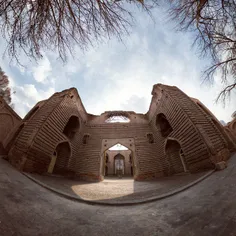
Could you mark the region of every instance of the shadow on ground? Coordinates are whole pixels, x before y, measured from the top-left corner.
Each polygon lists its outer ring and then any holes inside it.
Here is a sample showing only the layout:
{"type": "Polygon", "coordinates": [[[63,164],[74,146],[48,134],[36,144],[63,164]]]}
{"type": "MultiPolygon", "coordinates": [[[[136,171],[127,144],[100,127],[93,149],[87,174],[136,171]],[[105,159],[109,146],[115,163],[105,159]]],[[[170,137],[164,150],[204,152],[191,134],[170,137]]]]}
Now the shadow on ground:
{"type": "Polygon", "coordinates": [[[119,203],[141,201],[171,193],[190,184],[195,181],[209,173],[209,171],[199,173],[195,174],[186,174],[167,177],[163,177],[156,180],[146,181],[135,181],[131,178],[125,178],[119,179],[110,177],[101,182],[87,182],[78,180],[74,180],[62,177],[49,176],[45,176],[34,174],[29,174],[29,176],[44,184],[53,189],[59,190],[60,192],[74,196],[89,201],[105,202],[110,203],[119,203]]]}
{"type": "Polygon", "coordinates": [[[134,236],[223,236],[236,236],[236,154],[228,161],[228,167],[224,170],[215,172],[203,181],[171,197],[149,203],[129,206],[114,206],[92,205],[70,200],[51,192],[35,183],[11,166],[7,161],[0,159],[0,236],[76,236],[74,235],[84,236],[92,235],[93,236],[121,236],[125,235],[134,236]]]}

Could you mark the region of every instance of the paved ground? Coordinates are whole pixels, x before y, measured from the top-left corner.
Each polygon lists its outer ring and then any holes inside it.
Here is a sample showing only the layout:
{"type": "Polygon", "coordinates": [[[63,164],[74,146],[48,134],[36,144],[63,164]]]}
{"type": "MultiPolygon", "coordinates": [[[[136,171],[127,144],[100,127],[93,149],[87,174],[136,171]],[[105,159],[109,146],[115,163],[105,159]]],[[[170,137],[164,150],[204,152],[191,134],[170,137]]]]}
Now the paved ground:
{"type": "Polygon", "coordinates": [[[121,207],[89,205],[65,199],[41,187],[24,176],[13,168],[5,160],[0,160],[0,236],[6,236],[14,235],[27,236],[41,235],[44,236],[67,236],[71,235],[80,236],[97,236],[95,235],[114,236],[128,235],[131,236],[167,236],[171,235],[188,236],[236,236],[236,154],[229,162],[228,168],[223,171],[216,172],[203,181],[185,191],[171,197],[158,201],[141,205],[121,207]]]}
{"type": "Polygon", "coordinates": [[[88,182],[75,180],[71,180],[66,178],[50,176],[45,176],[34,174],[29,174],[34,178],[47,185],[53,188],[74,196],[78,196],[83,199],[88,200],[93,200],[106,202],[119,203],[150,198],[171,192],[179,188],[183,187],[207,174],[209,172],[203,172],[201,173],[180,175],[162,178],[157,179],[159,180],[147,181],[135,181],[130,178],[117,179],[119,178],[106,178],[104,181],[95,183],[88,182]]]}

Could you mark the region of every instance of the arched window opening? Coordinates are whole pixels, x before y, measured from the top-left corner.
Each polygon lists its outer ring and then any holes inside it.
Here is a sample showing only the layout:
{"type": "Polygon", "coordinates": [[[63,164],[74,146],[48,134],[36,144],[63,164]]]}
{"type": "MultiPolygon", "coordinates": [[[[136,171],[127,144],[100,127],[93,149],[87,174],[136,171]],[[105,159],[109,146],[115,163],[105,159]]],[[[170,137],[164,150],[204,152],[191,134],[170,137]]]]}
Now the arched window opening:
{"type": "Polygon", "coordinates": [[[130,150],[128,148],[119,143],[116,144],[107,150],[111,150],[115,151],[118,150],[116,151],[121,150],[130,150]]]}
{"type": "Polygon", "coordinates": [[[187,167],[184,154],[182,149],[180,145],[177,141],[173,140],[168,140],[165,147],[165,151],[168,165],[167,175],[175,174],[183,172],[187,172],[187,167]]]}
{"type": "Polygon", "coordinates": [[[71,150],[70,146],[68,142],[64,142],[57,145],[54,155],[56,155],[56,160],[55,165],[53,171],[53,173],[62,174],[67,170],[69,159],[71,155],[71,150]]]}
{"type": "Polygon", "coordinates": [[[77,131],[78,130],[79,130],[80,125],[79,118],[75,116],[71,116],[64,129],[63,132],[70,140],[74,138],[75,134],[77,131]]]}
{"type": "Polygon", "coordinates": [[[130,119],[125,116],[119,115],[121,116],[115,115],[110,117],[104,122],[109,123],[129,123],[130,121],[130,119]]]}
{"type": "Polygon", "coordinates": [[[170,124],[169,122],[163,113],[161,113],[157,115],[156,120],[156,125],[160,130],[161,134],[163,137],[167,137],[173,130],[173,129],[170,124]]]}
{"type": "Polygon", "coordinates": [[[126,123],[130,122],[129,115],[127,112],[123,111],[108,111],[110,112],[106,112],[106,118],[108,118],[104,121],[107,123],[126,123]]]}
{"type": "Polygon", "coordinates": [[[150,143],[154,143],[154,138],[152,133],[148,133],[147,136],[148,142],[150,143]]]}
{"type": "Polygon", "coordinates": [[[31,119],[32,117],[36,112],[39,108],[39,106],[37,106],[35,107],[28,112],[28,113],[24,118],[25,121],[31,119]]]}
{"type": "Polygon", "coordinates": [[[90,136],[89,134],[84,134],[82,142],[84,143],[82,144],[87,144],[88,142],[88,140],[90,136]]]}

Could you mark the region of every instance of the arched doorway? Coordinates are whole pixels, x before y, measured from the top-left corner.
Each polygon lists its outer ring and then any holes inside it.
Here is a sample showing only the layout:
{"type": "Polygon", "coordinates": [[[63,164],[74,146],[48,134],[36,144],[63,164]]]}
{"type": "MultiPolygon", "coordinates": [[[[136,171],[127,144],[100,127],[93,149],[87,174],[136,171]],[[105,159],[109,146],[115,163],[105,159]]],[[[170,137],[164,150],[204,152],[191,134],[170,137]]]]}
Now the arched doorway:
{"type": "Polygon", "coordinates": [[[62,174],[67,172],[68,165],[69,159],[71,155],[71,150],[70,146],[68,142],[63,142],[59,144],[58,144],[52,156],[51,161],[49,165],[48,170],[49,173],[62,174]]]}
{"type": "Polygon", "coordinates": [[[134,178],[137,174],[137,165],[135,161],[135,147],[133,138],[128,138],[130,139],[104,139],[102,143],[101,153],[100,174],[101,181],[102,180],[107,177],[108,178],[113,178],[113,177],[117,178],[118,174],[117,169],[119,168],[116,166],[122,166],[121,176],[123,176],[129,178],[134,178]]]}
{"type": "Polygon", "coordinates": [[[114,158],[114,174],[119,177],[121,177],[125,175],[125,157],[123,155],[119,154],[117,154],[114,158]]]}
{"type": "Polygon", "coordinates": [[[126,150],[115,150],[109,149],[105,151],[104,156],[104,172],[105,170],[104,176],[111,177],[113,177],[118,176],[118,172],[120,171],[116,171],[122,169],[121,173],[123,173],[120,175],[127,177],[133,177],[133,164],[132,151],[127,148],[126,150]]]}
{"type": "Polygon", "coordinates": [[[167,175],[176,174],[184,172],[187,172],[187,167],[186,162],[183,151],[179,143],[175,140],[167,140],[165,148],[165,153],[166,155],[168,168],[167,175]]]}

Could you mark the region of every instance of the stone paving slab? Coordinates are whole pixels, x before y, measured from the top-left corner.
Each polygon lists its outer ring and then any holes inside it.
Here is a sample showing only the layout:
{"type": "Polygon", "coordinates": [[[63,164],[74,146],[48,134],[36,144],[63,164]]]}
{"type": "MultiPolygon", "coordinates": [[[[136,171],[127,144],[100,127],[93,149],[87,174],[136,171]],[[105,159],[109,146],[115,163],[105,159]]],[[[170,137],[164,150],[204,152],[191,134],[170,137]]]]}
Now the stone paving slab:
{"type": "Polygon", "coordinates": [[[190,187],[206,178],[214,172],[214,170],[193,174],[188,174],[159,178],[158,180],[146,181],[135,181],[130,178],[116,179],[118,178],[107,178],[103,181],[94,183],[76,180],[72,180],[67,178],[51,176],[45,176],[34,174],[23,173],[28,177],[35,182],[52,191],[68,198],[94,204],[113,205],[128,205],[144,203],[164,198],[173,195],[190,187]]]}

